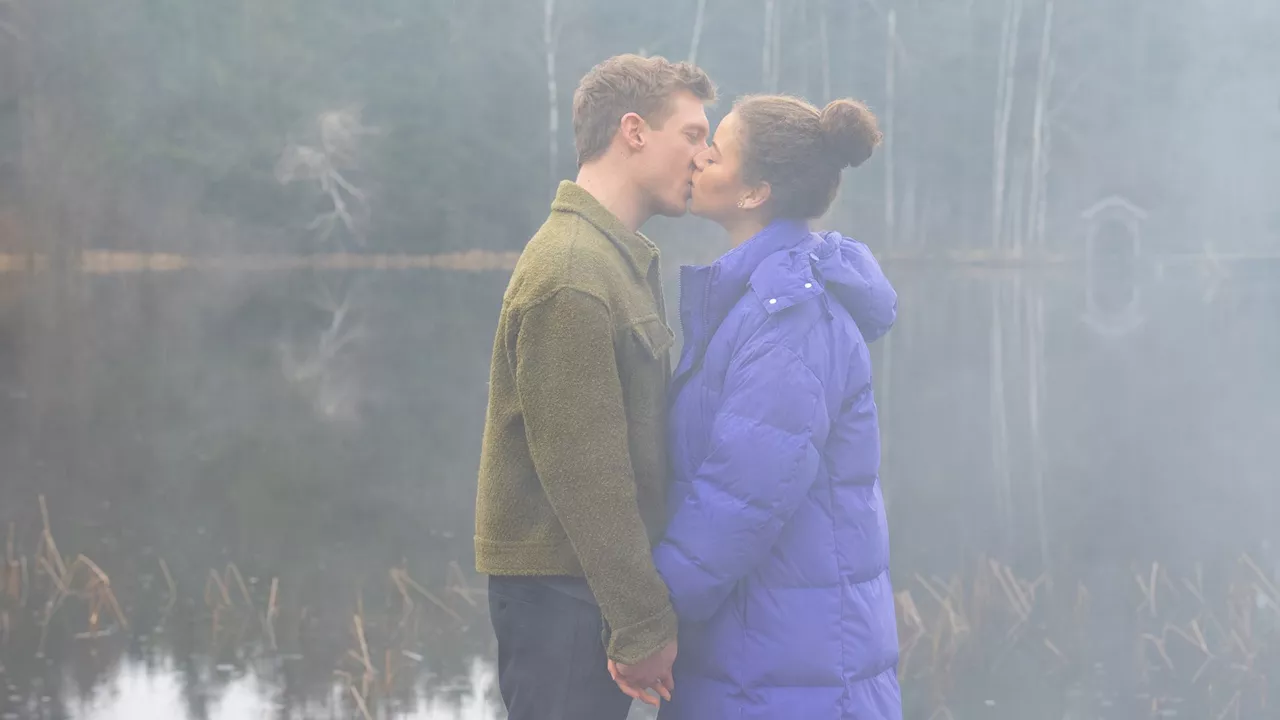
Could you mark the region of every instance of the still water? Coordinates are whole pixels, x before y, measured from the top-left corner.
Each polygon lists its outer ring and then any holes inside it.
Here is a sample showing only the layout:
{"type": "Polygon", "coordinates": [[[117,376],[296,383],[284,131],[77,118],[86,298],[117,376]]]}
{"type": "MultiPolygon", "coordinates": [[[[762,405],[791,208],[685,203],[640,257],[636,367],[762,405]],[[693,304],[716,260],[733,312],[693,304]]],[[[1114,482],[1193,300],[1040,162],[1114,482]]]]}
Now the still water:
{"type": "MultiPolygon", "coordinates": [[[[6,533],[0,598],[0,717],[105,719],[378,718],[498,719],[484,583],[470,571],[474,478],[486,393],[487,361],[505,274],[499,271],[176,272],[11,276],[0,302],[0,447],[7,471],[0,487],[0,529],[6,533]]],[[[1280,677],[1280,583],[1274,546],[1280,460],[1279,273],[1274,266],[1243,263],[1210,275],[1194,260],[1139,262],[1130,290],[1091,290],[1079,265],[983,271],[889,263],[901,300],[899,325],[876,352],[908,718],[992,718],[1262,717],[1266,682],[1280,677]]]]}
{"type": "MultiPolygon", "coordinates": [[[[171,659],[149,664],[125,660],[113,675],[92,688],[69,687],[66,692],[77,699],[73,702],[68,701],[63,711],[70,720],[239,720],[290,718],[344,718],[344,688],[335,685],[329,699],[316,699],[300,707],[287,707],[280,684],[272,681],[270,672],[233,675],[229,668],[214,670],[230,675],[222,686],[208,694],[203,711],[193,710],[186,696],[183,680],[171,659]]],[[[491,666],[477,659],[472,673],[456,691],[428,685],[418,688],[412,703],[396,709],[397,716],[409,720],[491,720],[500,714],[492,695],[494,678],[491,666]]],[[[48,717],[54,702],[48,695],[31,701],[14,692],[8,698],[12,705],[3,718],[48,717]]]]}

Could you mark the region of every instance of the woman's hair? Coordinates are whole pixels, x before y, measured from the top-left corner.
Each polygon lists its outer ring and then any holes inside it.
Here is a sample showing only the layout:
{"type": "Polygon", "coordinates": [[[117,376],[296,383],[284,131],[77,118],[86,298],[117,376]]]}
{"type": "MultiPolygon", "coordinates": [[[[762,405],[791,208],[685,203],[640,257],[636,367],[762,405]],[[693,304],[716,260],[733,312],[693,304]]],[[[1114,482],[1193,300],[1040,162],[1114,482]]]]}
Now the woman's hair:
{"type": "Polygon", "coordinates": [[[850,99],[835,100],[821,110],[802,99],[779,95],[755,95],[739,99],[734,108],[742,121],[743,179],[747,184],[770,183],[774,218],[812,219],[823,215],[834,200],[843,168],[859,166],[868,159],[883,137],[873,113],[861,102],[850,99]]]}

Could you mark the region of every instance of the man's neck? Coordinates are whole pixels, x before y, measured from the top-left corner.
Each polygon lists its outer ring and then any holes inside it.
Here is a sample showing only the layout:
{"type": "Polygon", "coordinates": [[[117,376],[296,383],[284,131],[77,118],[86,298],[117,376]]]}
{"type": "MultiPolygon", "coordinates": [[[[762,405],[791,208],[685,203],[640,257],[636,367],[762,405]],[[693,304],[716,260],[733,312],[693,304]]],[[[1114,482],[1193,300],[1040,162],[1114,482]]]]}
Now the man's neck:
{"type": "Polygon", "coordinates": [[[606,209],[616,216],[629,230],[636,232],[652,214],[643,200],[641,194],[625,173],[604,163],[597,162],[585,165],[580,168],[576,183],[590,194],[606,209]]]}

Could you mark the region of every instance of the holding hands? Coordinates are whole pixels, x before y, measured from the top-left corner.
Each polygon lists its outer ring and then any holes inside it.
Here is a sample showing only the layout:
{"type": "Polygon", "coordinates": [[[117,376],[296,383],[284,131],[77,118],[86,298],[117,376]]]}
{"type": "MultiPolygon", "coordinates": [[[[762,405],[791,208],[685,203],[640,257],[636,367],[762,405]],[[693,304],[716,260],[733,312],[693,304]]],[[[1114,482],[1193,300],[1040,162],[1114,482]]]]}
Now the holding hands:
{"type": "Polygon", "coordinates": [[[631,665],[618,663],[613,660],[608,660],[608,668],[611,676],[622,692],[630,697],[656,707],[660,705],[660,698],[669,702],[674,688],[672,668],[677,655],[677,642],[673,641],[638,663],[631,665]]]}

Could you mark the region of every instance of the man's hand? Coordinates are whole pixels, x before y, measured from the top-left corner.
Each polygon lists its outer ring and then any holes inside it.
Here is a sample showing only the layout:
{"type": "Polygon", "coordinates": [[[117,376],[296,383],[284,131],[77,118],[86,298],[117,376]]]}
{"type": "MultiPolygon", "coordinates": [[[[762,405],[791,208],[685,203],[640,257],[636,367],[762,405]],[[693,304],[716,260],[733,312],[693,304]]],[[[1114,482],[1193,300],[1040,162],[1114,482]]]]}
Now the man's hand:
{"type": "Polygon", "coordinates": [[[623,692],[629,696],[656,707],[660,704],[658,698],[645,691],[652,689],[660,698],[670,701],[674,686],[672,668],[677,655],[677,642],[673,641],[638,663],[633,665],[626,665],[610,660],[608,664],[611,676],[623,692]]]}

